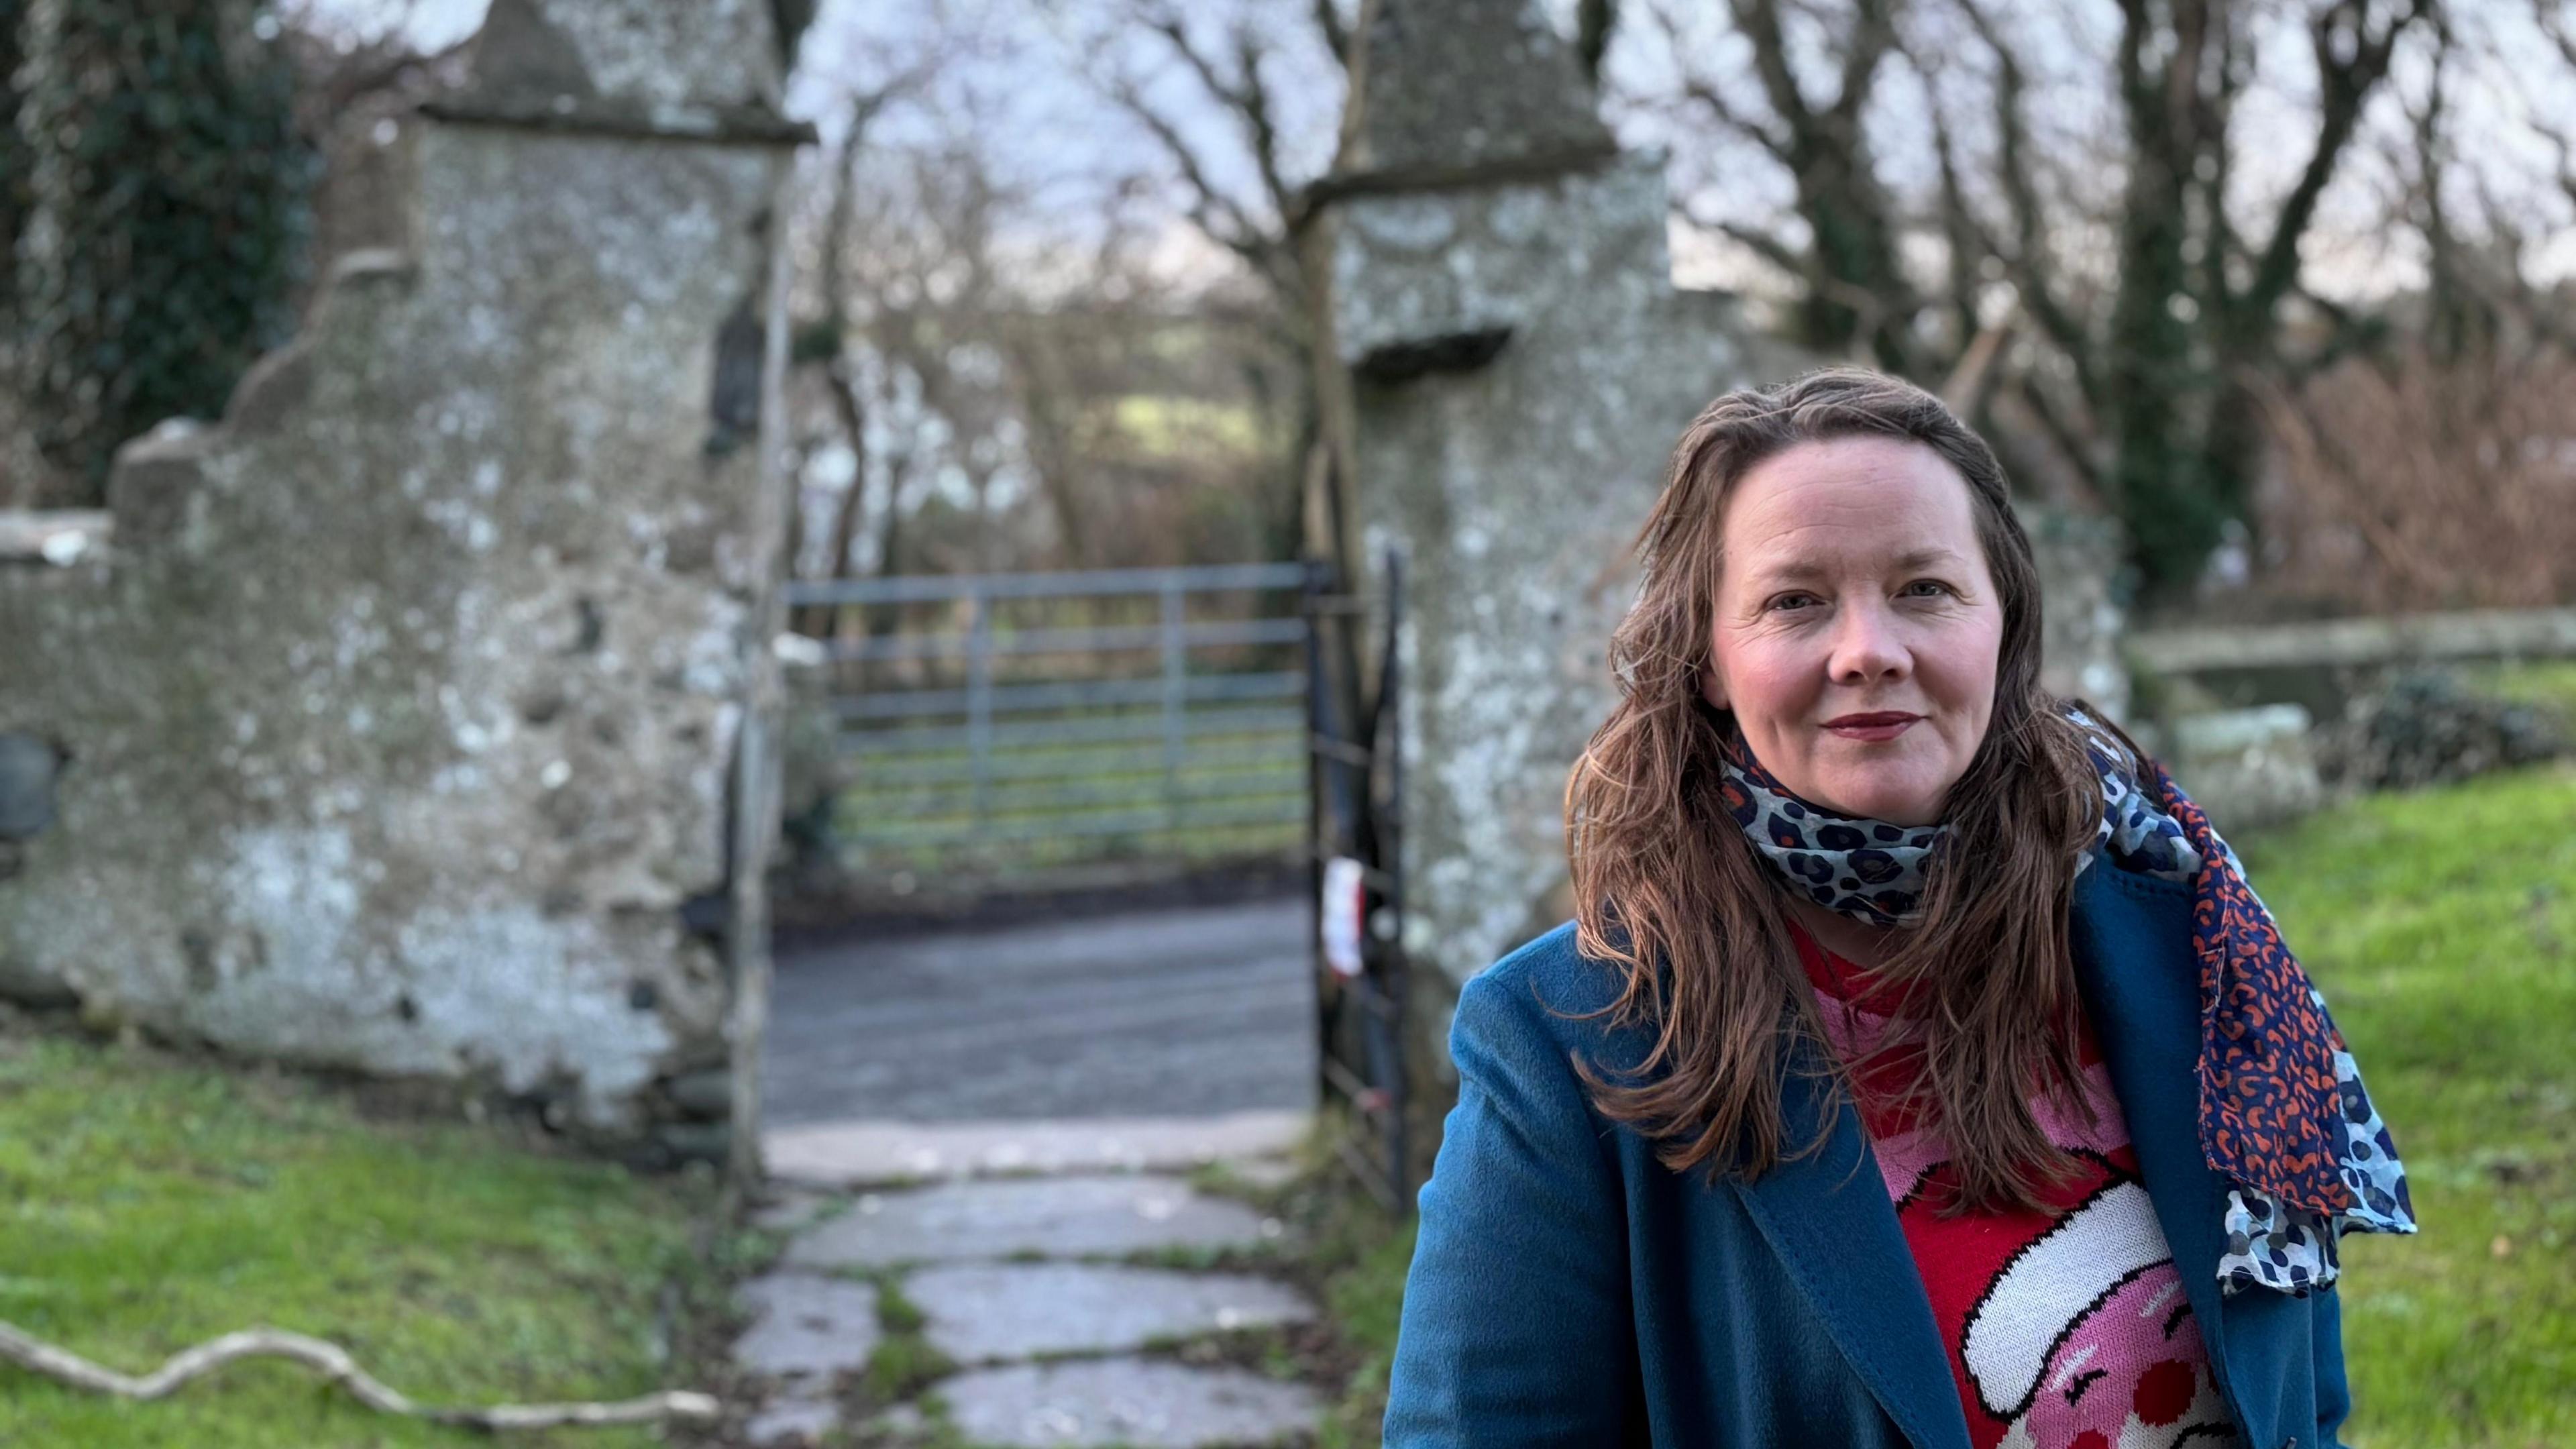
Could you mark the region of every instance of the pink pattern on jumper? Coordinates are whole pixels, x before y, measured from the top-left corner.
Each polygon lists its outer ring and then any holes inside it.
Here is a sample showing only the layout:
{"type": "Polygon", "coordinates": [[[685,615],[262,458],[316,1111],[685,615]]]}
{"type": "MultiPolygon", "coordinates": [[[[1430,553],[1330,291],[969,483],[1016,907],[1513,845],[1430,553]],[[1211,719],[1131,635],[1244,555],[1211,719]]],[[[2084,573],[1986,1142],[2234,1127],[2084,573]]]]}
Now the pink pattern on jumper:
{"type": "MultiPolygon", "coordinates": [[[[2088,1042],[2082,1088],[2093,1122],[2045,1097],[2033,1101],[2034,1116],[2051,1143],[2081,1155],[2087,1176],[2053,1221],[2026,1214],[1942,1221],[1920,1191],[1949,1158],[1947,1143],[1933,1130],[1897,1127],[1881,1107],[1871,1146],[1943,1329],[1977,1449],[2218,1449],[2239,1444],[2184,1289],[2139,1174],[2123,1115],[2105,1066],[2088,1042]]],[[[1887,1021],[1817,987],[1828,1044],[1848,1061],[1887,1021]]]]}

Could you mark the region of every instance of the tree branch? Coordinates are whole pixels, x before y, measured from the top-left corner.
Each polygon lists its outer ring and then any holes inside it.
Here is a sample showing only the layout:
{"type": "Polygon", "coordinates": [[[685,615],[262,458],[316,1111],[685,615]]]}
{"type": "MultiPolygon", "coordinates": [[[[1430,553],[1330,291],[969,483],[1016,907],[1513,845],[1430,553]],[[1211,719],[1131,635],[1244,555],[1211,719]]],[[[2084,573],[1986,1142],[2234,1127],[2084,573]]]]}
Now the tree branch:
{"type": "Polygon", "coordinates": [[[2217,79],[2215,92],[2201,98],[2194,134],[2210,164],[2201,188],[2207,229],[2201,261],[2201,291],[2212,306],[2227,314],[2236,302],[2229,270],[2230,260],[2241,255],[2242,247],[2226,208],[2235,155],[2228,139],[2234,104],[2252,59],[2240,44],[2234,13],[2223,5],[2216,8],[2217,79]]]}
{"type": "Polygon", "coordinates": [[[2055,282],[2041,203],[2032,179],[2034,167],[2027,150],[2026,75],[2016,51],[1977,0],[1960,0],[1961,11],[1996,61],[1994,100],[1998,140],[1997,173],[2013,225],[2013,245],[2000,247],[1971,213],[1961,212],[2013,274],[2021,305],[2074,370],[2077,387],[2089,404],[2098,406],[2101,390],[2093,359],[2093,341],[2083,321],[2062,301],[2055,282]]]}
{"type": "Polygon", "coordinates": [[[1764,0],[1729,0],[1735,26],[1753,46],[1756,73],[1763,87],[1769,105],[1788,127],[1792,138],[1801,132],[1800,122],[1813,116],[1799,90],[1775,7],[1764,0]]]}
{"type": "Polygon", "coordinates": [[[1790,138],[1735,109],[1719,90],[1703,78],[1694,74],[1685,76],[1683,87],[1685,95],[1698,102],[1725,128],[1753,142],[1785,165],[1790,162],[1794,149],[1790,138]]]}
{"type": "Polygon", "coordinates": [[[1947,267],[1950,302],[1955,315],[1958,343],[1963,350],[1979,332],[1978,300],[1981,289],[1978,258],[1997,254],[1974,215],[1958,166],[1954,137],[1947,120],[1947,109],[1936,92],[1928,95],[1933,129],[1939,184],[1940,222],[1948,253],[1947,267]]]}
{"type": "Polygon", "coordinates": [[[1351,37],[1348,26],[1343,22],[1335,0],[1313,0],[1313,13],[1316,24],[1326,46],[1335,59],[1345,70],[1349,68],[1351,37]]]}
{"type": "Polygon", "coordinates": [[[2551,40],[2569,67],[2576,67],[2576,24],[2571,24],[2560,0],[2531,0],[2535,21],[2546,37],[2551,40]]]}
{"type": "Polygon", "coordinates": [[[2101,488],[2102,471],[2091,437],[2068,417],[2047,388],[2025,370],[2015,377],[2013,387],[2063,456],[2097,489],[2101,488]]]}
{"type": "Polygon", "coordinates": [[[158,1370],[139,1378],[115,1372],[0,1321],[0,1357],[47,1379],[76,1389],[131,1400],[157,1400],[230,1362],[251,1357],[280,1357],[315,1370],[366,1407],[387,1414],[486,1430],[541,1429],[572,1425],[638,1424],[668,1420],[709,1421],[719,1417],[720,1405],[711,1395],[672,1390],[626,1401],[494,1406],[482,1409],[442,1409],[417,1404],[367,1374],[344,1349],[328,1341],[265,1327],[233,1332],[171,1356],[158,1370]]]}
{"type": "Polygon", "coordinates": [[[1699,103],[1723,128],[1757,145],[1783,164],[1789,164],[1792,153],[1792,138],[1772,124],[1745,113],[1705,76],[1692,69],[1686,61],[1690,50],[1661,6],[1650,2],[1642,6],[1643,17],[1659,34],[1664,50],[1674,58],[1681,71],[1681,88],[1686,97],[1699,103]]]}
{"type": "Polygon", "coordinates": [[[1237,203],[1214,184],[1200,157],[1168,119],[1148,104],[1134,86],[1122,79],[1110,82],[1107,88],[1112,99],[1130,113],[1167,154],[1192,194],[1187,209],[1193,224],[1211,239],[1249,259],[1260,247],[1259,229],[1237,203]]]}
{"type": "Polygon", "coordinates": [[[1852,33],[1841,71],[1838,94],[1829,110],[1847,124],[1857,126],[1871,91],[1875,72],[1897,40],[1893,0],[1856,0],[1852,33]]]}
{"type": "Polygon", "coordinates": [[[1298,277],[1286,234],[1303,208],[1302,193],[1289,183],[1282,168],[1273,99],[1259,68],[1265,50],[1247,21],[1233,30],[1234,59],[1241,75],[1231,78],[1191,40],[1180,13],[1161,5],[1137,13],[1137,22],[1163,39],[1205,92],[1227,110],[1243,133],[1277,226],[1269,225],[1214,182],[1211,169],[1168,117],[1153,108],[1130,79],[1115,76],[1103,85],[1112,99],[1141,123],[1173,161],[1193,197],[1187,213],[1202,232],[1240,257],[1294,305],[1298,277]]]}
{"type": "Polygon", "coordinates": [[[1578,0],[1576,52],[1587,77],[1598,84],[1601,65],[1606,54],[1618,16],[1617,0],[1578,0]]]}
{"type": "Polygon", "coordinates": [[[828,323],[833,326],[837,352],[839,329],[847,315],[842,250],[850,223],[858,149],[867,131],[882,112],[929,78],[932,68],[926,59],[871,89],[855,92],[850,99],[850,112],[844,137],[833,158],[835,190],[828,213],[820,279],[828,323]]]}
{"type": "Polygon", "coordinates": [[[1797,278],[1812,283],[1815,279],[1811,259],[1805,254],[1793,249],[1776,238],[1743,225],[1723,219],[1711,222],[1689,217],[1694,225],[1719,232],[1797,278]]]}
{"type": "Polygon", "coordinates": [[[1249,23],[1238,24],[1234,32],[1236,62],[1243,79],[1234,99],[1246,128],[1253,156],[1275,214],[1288,224],[1297,205],[1297,196],[1285,178],[1279,161],[1279,137],[1274,118],[1271,93],[1261,73],[1262,47],[1249,23]]]}
{"type": "Polygon", "coordinates": [[[2285,294],[2299,269],[2298,247],[2372,89],[2385,77],[2396,40],[2427,13],[2428,0],[2406,0],[2378,35],[2368,33],[2369,0],[2340,0],[2317,15],[2311,27],[2311,44],[2320,75],[2320,126],[2308,160],[2280,210],[2268,241],[2259,251],[2254,275],[2238,303],[2244,315],[2262,319],[2285,294]]]}

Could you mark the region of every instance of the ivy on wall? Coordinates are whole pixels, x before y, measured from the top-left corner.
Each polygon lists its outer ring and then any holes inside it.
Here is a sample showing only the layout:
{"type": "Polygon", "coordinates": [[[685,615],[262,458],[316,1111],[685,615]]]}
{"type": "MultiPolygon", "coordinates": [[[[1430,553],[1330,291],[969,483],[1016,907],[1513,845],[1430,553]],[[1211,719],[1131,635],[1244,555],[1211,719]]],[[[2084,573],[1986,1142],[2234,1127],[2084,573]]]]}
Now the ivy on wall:
{"type": "Polygon", "coordinates": [[[46,458],[79,480],[89,496],[48,502],[96,502],[117,445],[170,416],[216,417],[248,363],[292,333],[289,300],[307,263],[318,156],[294,129],[295,79],[278,17],[255,0],[0,0],[0,48],[12,125],[0,140],[0,226],[6,226],[5,324],[11,386],[46,458]]]}

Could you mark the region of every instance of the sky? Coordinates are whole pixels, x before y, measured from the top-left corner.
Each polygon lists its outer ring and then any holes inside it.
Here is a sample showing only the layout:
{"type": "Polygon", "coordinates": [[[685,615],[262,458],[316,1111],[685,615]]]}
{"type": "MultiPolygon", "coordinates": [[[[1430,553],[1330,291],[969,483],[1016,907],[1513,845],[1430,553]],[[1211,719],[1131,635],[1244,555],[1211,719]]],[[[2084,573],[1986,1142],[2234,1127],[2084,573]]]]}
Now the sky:
{"type": "Polygon", "coordinates": [[[488,0],[299,0],[288,8],[306,10],[367,35],[379,35],[408,16],[406,27],[419,47],[430,50],[440,49],[468,35],[480,22],[488,6],[488,0]]]}
{"type": "MultiPolygon", "coordinates": [[[[1122,178],[1156,169],[1156,143],[1105,103],[1084,72],[1123,71],[1192,133],[1225,125],[1163,54],[1150,54],[1101,25],[1102,5],[1051,0],[824,0],[788,92],[787,110],[817,124],[827,144],[839,138],[848,94],[931,54],[940,60],[923,105],[887,113],[879,136],[890,144],[920,143],[931,128],[965,124],[998,176],[1059,227],[1083,227],[1122,178]]],[[[2545,182],[2555,162],[2542,138],[2515,120],[2537,104],[2576,134],[2576,86],[2555,65],[2522,0],[2462,0],[2453,11],[2465,31],[2490,37],[2500,61],[2458,76],[2462,205],[2472,204],[2480,173],[2498,194],[2541,197],[2542,277],[2576,276],[2576,222],[2545,182]]],[[[1673,91],[1668,53],[1630,23],[1610,56],[1614,88],[1637,100],[1611,108],[1624,142],[1668,152],[1677,187],[1703,186],[1741,220],[1786,207],[1786,177],[1759,157],[1711,143],[1705,130],[1677,129],[1653,102],[1673,91]]],[[[2355,301],[2421,280],[2410,234],[2381,224],[2393,175],[2371,146],[2357,146],[2329,194],[2307,251],[2312,280],[2326,294],[2355,301]]],[[[2257,0],[2270,28],[2258,84],[2239,111],[2243,135],[2297,137],[2300,144],[2243,146],[2235,181],[2251,218],[2262,220],[2303,159],[2314,73],[2297,30],[2301,0],[2257,0]]],[[[2076,148],[2116,124],[2101,68],[2114,21],[2109,2],[2051,7],[2059,22],[2025,31],[2040,125],[2076,148]]],[[[1280,129],[1297,141],[1292,169],[1308,176],[1325,165],[1339,95],[1312,45],[1300,63],[1307,0],[1202,0],[1186,8],[1196,23],[1234,12],[1288,27],[1276,87],[1293,104],[1280,129]]],[[[488,0],[295,0],[316,15],[374,33],[399,20],[424,48],[448,45],[477,26],[488,0]]],[[[1894,66],[1883,77],[1872,135],[1892,176],[1930,177],[1929,133],[1919,122],[1921,82],[1894,66]]],[[[1676,233],[1677,278],[1686,285],[1738,285],[1749,278],[1744,257],[1694,243],[1685,227],[1676,233]]],[[[1171,267],[1224,265],[1170,216],[1169,194],[1140,203],[1162,206],[1171,267]]],[[[1717,31],[1691,40],[1717,74],[1743,76],[1738,41],[1717,31]]],[[[1972,118],[1986,78],[1962,62],[1938,73],[1972,118]]],[[[1247,188],[1252,178],[1233,147],[1210,147],[1220,186],[1247,188]]],[[[2427,69],[2410,56],[2396,77],[2400,88],[2420,93],[2427,69]]],[[[1571,0],[1540,0],[1570,27],[1571,0]]],[[[2382,114],[2378,139],[2393,139],[2394,114],[2382,114]]]]}

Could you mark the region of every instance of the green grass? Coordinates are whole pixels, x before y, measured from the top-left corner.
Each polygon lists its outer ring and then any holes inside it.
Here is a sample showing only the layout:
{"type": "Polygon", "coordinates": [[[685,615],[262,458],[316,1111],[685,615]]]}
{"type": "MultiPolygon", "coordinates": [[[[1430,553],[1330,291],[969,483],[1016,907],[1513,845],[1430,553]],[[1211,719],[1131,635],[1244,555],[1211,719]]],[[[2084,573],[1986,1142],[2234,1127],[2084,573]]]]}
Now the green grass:
{"type": "Polygon", "coordinates": [[[1183,397],[1133,394],[1117,399],[1103,417],[1097,412],[1085,421],[1101,431],[1096,441],[1106,449],[1128,458],[1157,460],[1258,457],[1263,440],[1261,416],[1254,408],[1241,403],[1183,397]]]}
{"type": "Polygon", "coordinates": [[[2463,670],[2464,679],[2479,691],[2517,702],[2547,707],[2570,725],[2576,725],[2576,659],[2546,662],[2485,665],[2463,670]]]}
{"type": "MultiPolygon", "coordinates": [[[[2344,1240],[2345,1359],[2357,1406],[2344,1436],[2355,1449],[2533,1449],[2576,1445],[2576,766],[2562,764],[2491,775],[2443,789],[2372,795],[2282,829],[2233,841],[2288,939],[2325,993],[2406,1162],[2422,1232],[2408,1237],[2356,1234],[2344,1240]]],[[[1360,1365],[1324,1436],[1327,1445],[1374,1445],[1413,1235],[1409,1232],[1328,1238],[1324,1300],[1339,1332],[1360,1351],[1360,1365]]],[[[2530,686],[2544,698],[2553,684],[2576,702],[2576,669],[2530,686]]]]}
{"type": "MultiPolygon", "coordinates": [[[[999,744],[993,750],[987,825],[999,832],[1030,830],[1029,839],[974,840],[973,785],[963,778],[920,780],[925,771],[962,776],[972,761],[965,748],[894,748],[900,730],[849,762],[849,783],[833,798],[832,825],[842,868],[860,874],[967,872],[980,878],[1135,860],[1213,863],[1282,854],[1303,840],[1306,784],[1303,718],[1295,701],[1192,707],[1178,782],[1186,803],[1170,824],[1159,714],[1149,708],[1089,708],[1053,712],[1047,721],[1077,727],[1114,723],[1148,730],[1144,736],[1106,741],[999,744]],[[1055,834],[1062,825],[1098,826],[1105,817],[1128,817],[1140,827],[1113,833],[1055,834]]],[[[1016,727],[1041,721],[1015,715],[1004,722],[1016,727]]]]}
{"type": "Polygon", "coordinates": [[[918,1334],[885,1336],[874,1348],[865,1369],[865,1382],[874,1403],[895,1404],[954,1372],[958,1366],[918,1334]]]}
{"type": "Polygon", "coordinates": [[[2413,1237],[2355,1235],[2344,1242],[2346,1355],[2357,1407],[2346,1437],[2359,1449],[2460,1446],[2508,1449],[2576,1443],[2576,770],[2562,765],[2488,776],[2446,789],[2377,795],[2238,846],[2252,878],[2325,993],[2405,1160],[2422,1231],[2413,1237]]]}
{"type": "MultiPolygon", "coordinates": [[[[230,1330],[262,1324],[332,1339],[396,1391],[437,1406],[626,1397],[665,1387],[656,1296],[689,1259],[692,1219],[710,1208],[707,1188],[535,1152],[493,1129],[361,1119],[344,1095],[292,1077],[209,1068],[152,1053],[49,1037],[0,1035],[0,1319],[127,1374],[147,1372],[173,1352],[230,1330]]],[[[0,1444],[124,1446],[394,1446],[490,1443],[489,1437],[370,1413],[299,1366],[262,1359],[233,1365],[160,1401],[138,1404],[81,1393],[0,1364],[0,1444]]],[[[632,1427],[512,1436],[527,1445],[640,1446],[663,1441],[632,1427]]]]}
{"type": "Polygon", "coordinates": [[[1401,1308],[1404,1277],[1413,1253],[1417,1224],[1411,1218],[1389,1232],[1364,1232],[1354,1243],[1352,1256],[1325,1278],[1324,1308],[1359,1358],[1325,1423],[1321,1437],[1324,1449],[1378,1444],[1401,1308]]]}

